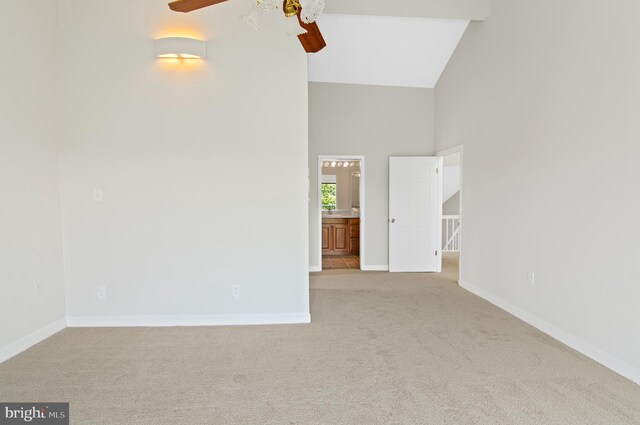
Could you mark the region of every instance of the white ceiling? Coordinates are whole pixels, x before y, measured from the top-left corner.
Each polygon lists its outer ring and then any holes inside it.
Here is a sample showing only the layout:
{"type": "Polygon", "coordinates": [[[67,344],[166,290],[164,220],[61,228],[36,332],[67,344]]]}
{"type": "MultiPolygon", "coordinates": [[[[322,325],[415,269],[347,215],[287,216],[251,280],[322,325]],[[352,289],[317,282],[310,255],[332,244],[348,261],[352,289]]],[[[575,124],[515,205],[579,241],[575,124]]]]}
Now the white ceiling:
{"type": "Polygon", "coordinates": [[[327,43],[327,47],[318,53],[309,55],[309,81],[324,82],[409,87],[434,88],[468,25],[470,20],[414,18],[379,16],[325,14],[319,19],[318,24],[327,43]]]}
{"type": "Polygon", "coordinates": [[[424,17],[435,18],[458,19],[485,20],[490,14],[490,0],[365,0],[326,0],[325,13],[386,16],[424,17]]]}

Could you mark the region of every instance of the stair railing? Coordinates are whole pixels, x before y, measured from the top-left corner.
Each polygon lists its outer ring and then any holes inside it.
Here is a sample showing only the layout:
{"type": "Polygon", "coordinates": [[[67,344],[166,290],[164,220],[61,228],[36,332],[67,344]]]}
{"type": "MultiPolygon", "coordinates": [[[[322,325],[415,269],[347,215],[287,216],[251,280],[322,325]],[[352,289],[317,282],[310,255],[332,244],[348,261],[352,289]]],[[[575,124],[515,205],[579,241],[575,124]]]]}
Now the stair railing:
{"type": "Polygon", "coordinates": [[[459,252],[460,248],[460,215],[443,215],[443,252],[459,252]]]}

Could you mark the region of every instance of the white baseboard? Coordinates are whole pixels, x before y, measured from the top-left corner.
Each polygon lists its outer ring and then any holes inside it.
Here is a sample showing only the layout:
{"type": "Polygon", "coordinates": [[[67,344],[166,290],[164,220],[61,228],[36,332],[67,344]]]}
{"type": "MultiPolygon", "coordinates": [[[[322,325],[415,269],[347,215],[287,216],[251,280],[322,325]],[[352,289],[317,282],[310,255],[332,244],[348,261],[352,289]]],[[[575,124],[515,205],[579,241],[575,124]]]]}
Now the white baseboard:
{"type": "Polygon", "coordinates": [[[320,272],[322,271],[322,267],[318,266],[310,266],[309,268],[309,272],[312,273],[316,272],[320,272]]]}
{"type": "Polygon", "coordinates": [[[362,265],[361,268],[362,271],[389,271],[389,266],[387,265],[362,265]]]}
{"type": "Polygon", "coordinates": [[[62,330],[67,326],[66,319],[61,319],[48,325],[25,337],[8,345],[8,346],[0,348],[0,363],[5,361],[26,350],[36,344],[46,339],[62,330]]]}
{"type": "Polygon", "coordinates": [[[214,315],[210,316],[186,315],[144,316],[99,316],[67,317],[67,323],[69,327],[172,327],[187,326],[191,327],[208,326],[226,326],[259,325],[302,324],[311,323],[310,313],[295,313],[293,314],[236,315],[214,315]]]}
{"type": "Polygon", "coordinates": [[[634,367],[612,355],[562,330],[547,322],[476,286],[460,280],[459,285],[463,288],[502,309],[577,351],[592,359],[617,373],[640,385],[640,369],[634,367]]]}
{"type": "Polygon", "coordinates": [[[99,317],[94,316],[86,317],[69,317],[65,319],[61,319],[31,334],[0,349],[0,363],[12,358],[36,344],[52,336],[67,327],[153,327],[202,326],[276,325],[289,324],[306,324],[311,323],[311,317],[309,313],[295,313],[293,314],[238,315],[196,316],[133,316],[99,317]]]}

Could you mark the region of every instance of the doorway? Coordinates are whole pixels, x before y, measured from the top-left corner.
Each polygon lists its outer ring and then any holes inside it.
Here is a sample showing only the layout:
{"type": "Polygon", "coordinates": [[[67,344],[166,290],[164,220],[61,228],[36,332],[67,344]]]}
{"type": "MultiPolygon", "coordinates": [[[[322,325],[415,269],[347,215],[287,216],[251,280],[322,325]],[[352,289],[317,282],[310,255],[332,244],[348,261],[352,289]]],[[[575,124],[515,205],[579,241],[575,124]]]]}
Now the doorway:
{"type": "Polygon", "coordinates": [[[462,145],[437,153],[437,156],[442,157],[444,165],[443,170],[443,221],[442,225],[443,231],[442,243],[443,259],[443,273],[448,275],[457,282],[461,281],[462,263],[461,253],[462,245],[462,208],[463,180],[462,176],[463,168],[463,146],[462,145]]]}
{"type": "Polygon", "coordinates": [[[362,270],[365,254],[365,190],[365,157],[361,155],[319,155],[318,160],[318,177],[319,239],[320,246],[318,262],[321,266],[321,270],[337,269],[348,270],[362,270]]]}

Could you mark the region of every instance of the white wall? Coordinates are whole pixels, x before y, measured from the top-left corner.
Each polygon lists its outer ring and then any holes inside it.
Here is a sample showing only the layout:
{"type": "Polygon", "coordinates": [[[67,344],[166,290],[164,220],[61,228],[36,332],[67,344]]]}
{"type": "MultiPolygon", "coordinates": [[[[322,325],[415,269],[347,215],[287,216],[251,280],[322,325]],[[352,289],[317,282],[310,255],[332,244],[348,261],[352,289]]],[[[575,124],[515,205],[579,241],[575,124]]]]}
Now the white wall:
{"type": "Polygon", "coordinates": [[[445,164],[443,172],[443,200],[445,203],[454,195],[459,192],[461,185],[461,171],[460,166],[446,166],[445,164]]]}
{"type": "Polygon", "coordinates": [[[598,1],[594,0],[494,0],[491,17],[483,23],[472,23],[437,87],[437,150],[464,144],[464,171],[463,284],[625,375],[640,382],[640,262],[638,256],[640,201],[638,195],[640,144],[640,56],[638,52],[640,2],[633,0],[598,1]],[[527,283],[528,270],[536,272],[535,286],[527,283]],[[610,205],[626,204],[613,218],[610,205]]]}
{"type": "Polygon", "coordinates": [[[310,266],[318,268],[318,254],[320,249],[317,195],[317,169],[318,155],[365,155],[365,195],[366,221],[364,225],[366,250],[365,267],[388,266],[388,161],[390,156],[416,156],[433,154],[434,146],[434,90],[425,89],[318,83],[309,83],[309,162],[311,185],[309,218],[310,222],[310,266]]]}
{"type": "Polygon", "coordinates": [[[56,36],[55,3],[31,0],[4,1],[0,1],[0,25],[3,35],[0,40],[3,63],[0,67],[0,326],[0,361],[27,347],[32,338],[27,337],[44,328],[39,337],[47,336],[65,324],[54,324],[64,318],[65,303],[62,270],[62,252],[60,222],[58,159],[56,140],[56,79],[55,71],[56,55],[55,40],[56,36]],[[41,282],[43,290],[41,294],[35,295],[35,282],[41,282]]]}
{"type": "Polygon", "coordinates": [[[285,37],[283,22],[270,22],[259,32],[252,30],[238,17],[249,8],[245,2],[229,2],[191,14],[174,13],[168,9],[166,0],[59,0],[63,227],[70,324],[162,324],[279,322],[308,320],[307,157],[307,57],[297,39],[285,37]],[[153,56],[153,39],[163,36],[192,34],[209,41],[207,61],[156,60],[153,56]],[[103,189],[103,203],[93,202],[93,190],[103,189]],[[241,299],[232,298],[233,284],[241,285],[241,299]],[[98,299],[98,286],[106,286],[107,299],[98,299]]]}
{"type": "Polygon", "coordinates": [[[490,13],[490,0],[396,0],[392,1],[384,0],[340,0],[338,1],[328,1],[326,7],[326,13],[345,14],[391,16],[420,17],[456,19],[463,19],[484,20],[490,13]]]}
{"type": "Polygon", "coordinates": [[[450,198],[443,204],[443,215],[460,215],[460,191],[458,191],[450,198]]]}

